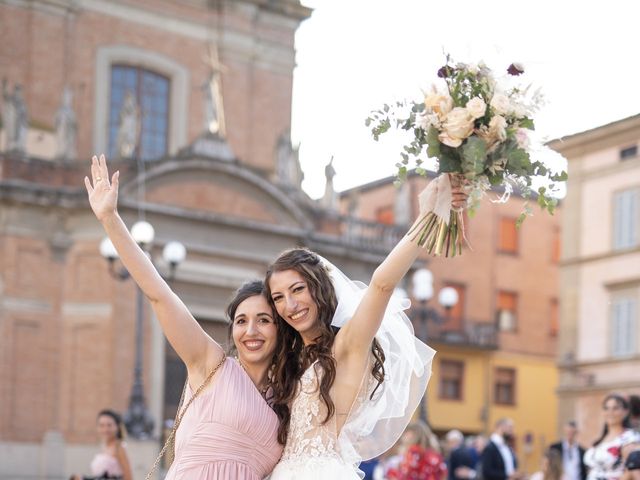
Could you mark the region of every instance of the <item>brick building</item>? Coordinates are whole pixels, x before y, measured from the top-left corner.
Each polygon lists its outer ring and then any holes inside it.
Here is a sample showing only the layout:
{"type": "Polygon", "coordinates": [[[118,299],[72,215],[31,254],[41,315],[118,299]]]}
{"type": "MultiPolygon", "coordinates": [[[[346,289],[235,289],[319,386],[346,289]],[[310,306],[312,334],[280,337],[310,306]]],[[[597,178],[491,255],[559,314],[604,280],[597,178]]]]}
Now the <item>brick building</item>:
{"type": "MultiPolygon", "coordinates": [[[[414,299],[410,313],[418,336],[426,335],[427,342],[437,350],[433,376],[427,391],[428,420],[434,430],[441,435],[455,427],[468,434],[491,433],[496,419],[509,416],[515,421],[521,469],[530,473],[538,470],[541,455],[557,433],[557,371],[555,363],[558,328],[558,264],[560,252],[560,210],[553,217],[533,207],[534,215],[527,218],[519,231],[514,224],[523,207],[524,199],[514,193],[508,203],[493,203],[485,199],[474,217],[465,219],[467,235],[471,248],[465,248],[462,256],[449,259],[422,257],[423,264],[433,273],[435,296],[424,305],[414,299]],[[443,287],[454,287],[458,294],[458,303],[448,312],[438,304],[437,294],[443,287]]],[[[426,185],[426,179],[413,174],[403,190],[397,191],[390,177],[342,192],[342,207],[359,218],[388,224],[403,223],[418,214],[417,195],[426,185]]],[[[412,275],[406,275],[404,289],[412,292],[412,275]]]]}
{"type": "MultiPolygon", "coordinates": [[[[72,472],[85,471],[95,449],[95,414],[105,406],[124,411],[129,403],[135,356],[136,290],[131,280],[116,281],[98,250],[104,235],[88,206],[82,180],[94,151],[117,157],[119,117],[126,93],[132,91],[141,109],[141,132],[134,159],[111,161],[121,172],[120,212],[129,226],[142,217],[155,226],[154,258],[171,239],[183,242],[188,254],[170,284],[213,338],[226,342],[224,307],[233,290],[244,280],[262,276],[265,267],[283,248],[305,244],[341,266],[351,277],[366,280],[407,227],[393,212],[397,197],[388,180],[364,187],[343,214],[327,211],[306,196],[296,183],[284,182],[279,165],[290,122],[295,29],[311,13],[296,0],[142,0],[13,0],[0,3],[0,77],[6,78],[8,91],[21,84],[29,118],[25,152],[9,152],[6,122],[0,134],[0,478],[66,478],[72,472]],[[211,73],[210,45],[216,44],[223,69],[221,84],[227,135],[223,139],[204,133],[208,114],[202,91],[211,73]],[[66,87],[73,92],[72,108],[77,118],[76,156],[57,156],[56,117],[66,87]]],[[[536,448],[550,433],[548,417],[529,419],[536,397],[528,378],[534,375],[544,396],[554,385],[555,242],[559,231],[556,217],[536,215],[517,233],[512,226],[522,203],[518,199],[506,205],[486,204],[467,227],[474,250],[455,260],[429,260],[438,287],[451,284],[462,298],[443,325],[429,325],[429,337],[440,352],[429,392],[429,417],[435,429],[461,428],[469,433],[487,431],[496,416],[508,415],[516,417],[519,433],[533,432],[536,448]],[[440,374],[442,361],[449,361],[447,378],[440,374]]],[[[146,309],[143,334],[143,386],[156,429],[150,442],[128,442],[137,475],[144,474],[157,452],[163,421],[173,418],[185,371],[146,309]]],[[[424,185],[415,177],[410,183],[414,195],[424,185]]],[[[168,266],[158,260],[158,270],[168,274],[168,266]]],[[[555,403],[546,410],[555,423],[555,403]]]]}
{"type": "MultiPolygon", "coordinates": [[[[311,12],[294,0],[168,1],[43,0],[0,3],[0,76],[7,80],[3,93],[3,112],[20,85],[28,113],[26,147],[10,151],[9,117],[3,119],[0,142],[0,478],[67,478],[71,472],[85,472],[96,449],[95,414],[104,407],[126,410],[131,390],[135,353],[136,290],[131,280],[116,281],[98,250],[104,234],[89,208],[82,181],[94,152],[107,152],[110,159],[119,156],[118,128],[125,98],[131,92],[140,110],[140,136],[133,159],[112,160],[112,168],[121,170],[120,212],[129,226],[142,217],[153,225],[157,235],[151,251],[155,258],[169,240],[179,240],[186,246],[187,256],[172,280],[172,286],[208,332],[220,342],[227,342],[224,308],[230,295],[243,281],[262,276],[267,264],[284,248],[306,244],[336,262],[357,278],[367,279],[401,232],[394,228],[352,220],[349,225],[361,225],[357,235],[341,216],[322,210],[299,189],[299,182],[283,180],[280,162],[296,157],[286,133],[290,124],[295,29],[311,12]],[[227,137],[204,132],[208,112],[202,87],[211,77],[211,45],[216,44],[223,69],[221,83],[227,137]],[[76,156],[57,156],[56,118],[65,87],[74,92],[72,108],[77,118],[76,156]]],[[[128,442],[136,478],[145,473],[158,451],[163,422],[174,417],[185,371],[146,309],[143,326],[143,386],[155,428],[150,442],[128,442]]],[[[159,260],[158,269],[165,274],[169,268],[159,260]]]]}

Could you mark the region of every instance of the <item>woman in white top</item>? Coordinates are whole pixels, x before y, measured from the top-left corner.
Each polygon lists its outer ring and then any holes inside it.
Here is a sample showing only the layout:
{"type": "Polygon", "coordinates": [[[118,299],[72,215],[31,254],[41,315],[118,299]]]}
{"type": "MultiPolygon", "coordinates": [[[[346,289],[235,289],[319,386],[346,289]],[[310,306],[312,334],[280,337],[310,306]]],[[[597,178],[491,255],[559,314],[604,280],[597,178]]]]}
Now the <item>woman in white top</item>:
{"type": "Polygon", "coordinates": [[[585,452],[584,463],[590,468],[587,480],[619,480],[623,476],[625,459],[624,455],[625,449],[628,445],[640,442],[640,434],[630,428],[630,412],[628,400],[624,396],[617,394],[608,394],[603,403],[603,409],[605,422],[601,436],[594,443],[592,447],[585,452]]]}
{"type": "MultiPolygon", "coordinates": [[[[274,408],[282,420],[278,439],[286,442],[284,454],[271,476],[271,480],[332,479],[358,479],[357,466],[361,461],[377,456],[392,446],[402,433],[423,396],[430,373],[434,351],[415,338],[409,321],[402,311],[408,307],[408,302],[392,296],[397,285],[413,264],[421,250],[412,234],[406,234],[374,273],[369,286],[352,282],[333,265],[313,252],[300,248],[286,251],[268,268],[265,282],[269,295],[279,316],[277,358],[274,376],[274,408]]],[[[451,205],[459,209],[467,200],[462,189],[454,189],[451,205]]]]}

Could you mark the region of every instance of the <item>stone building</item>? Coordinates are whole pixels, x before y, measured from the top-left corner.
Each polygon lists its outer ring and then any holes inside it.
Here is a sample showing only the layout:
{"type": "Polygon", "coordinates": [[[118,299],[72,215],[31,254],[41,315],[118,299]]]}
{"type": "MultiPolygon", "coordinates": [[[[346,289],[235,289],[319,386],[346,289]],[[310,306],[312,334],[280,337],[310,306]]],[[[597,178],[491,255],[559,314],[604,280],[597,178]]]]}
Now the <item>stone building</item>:
{"type": "Polygon", "coordinates": [[[561,306],[558,360],[560,377],[559,398],[560,418],[575,418],[583,430],[583,441],[590,444],[601,432],[603,421],[601,406],[606,393],[640,394],[640,160],[638,150],[640,139],[640,114],[551,142],[550,146],[567,158],[569,170],[568,193],[563,205],[563,229],[561,270],[561,306]]]}

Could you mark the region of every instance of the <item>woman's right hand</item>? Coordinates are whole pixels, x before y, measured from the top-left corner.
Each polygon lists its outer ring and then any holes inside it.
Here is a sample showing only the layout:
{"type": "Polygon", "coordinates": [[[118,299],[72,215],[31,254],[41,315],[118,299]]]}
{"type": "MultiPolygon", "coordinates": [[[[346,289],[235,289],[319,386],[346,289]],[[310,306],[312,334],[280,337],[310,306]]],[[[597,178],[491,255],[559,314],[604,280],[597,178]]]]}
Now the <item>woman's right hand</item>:
{"type": "Polygon", "coordinates": [[[111,182],[109,180],[109,174],[104,155],[100,155],[100,158],[93,156],[91,167],[91,172],[92,180],[85,176],[85,184],[88,194],[90,204],[93,211],[97,218],[101,221],[108,216],[117,213],[117,203],[119,180],[119,171],[115,172],[112,177],[111,182]]]}

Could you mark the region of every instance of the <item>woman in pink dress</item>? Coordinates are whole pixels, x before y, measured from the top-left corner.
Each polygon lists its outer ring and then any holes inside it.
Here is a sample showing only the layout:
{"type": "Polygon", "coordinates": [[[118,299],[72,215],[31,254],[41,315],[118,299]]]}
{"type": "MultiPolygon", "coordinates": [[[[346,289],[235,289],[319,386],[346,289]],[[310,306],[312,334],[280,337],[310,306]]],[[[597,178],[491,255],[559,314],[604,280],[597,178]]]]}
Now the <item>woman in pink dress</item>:
{"type": "Polygon", "coordinates": [[[102,451],[95,455],[90,465],[91,471],[91,477],[81,477],[77,475],[72,476],[72,480],[93,479],[107,479],[132,480],[132,474],[127,453],[123,444],[124,436],[124,427],[120,415],[111,410],[103,410],[98,414],[97,421],[97,429],[102,445],[102,451]]]}
{"type": "Polygon", "coordinates": [[[176,434],[175,459],[166,477],[170,480],[187,479],[212,480],[258,480],[269,474],[280,457],[283,448],[277,441],[278,418],[264,398],[269,397],[270,385],[269,370],[273,364],[277,332],[273,311],[262,291],[261,283],[246,286],[239,291],[229,308],[232,334],[239,359],[228,359],[220,345],[207,335],[182,302],[173,292],[132,237],[117,211],[119,172],[115,172],[110,179],[104,156],[93,156],[91,168],[91,179],[84,177],[91,207],[116,249],[122,262],[148,299],[169,342],[186,365],[188,374],[182,418],[176,434]]]}

